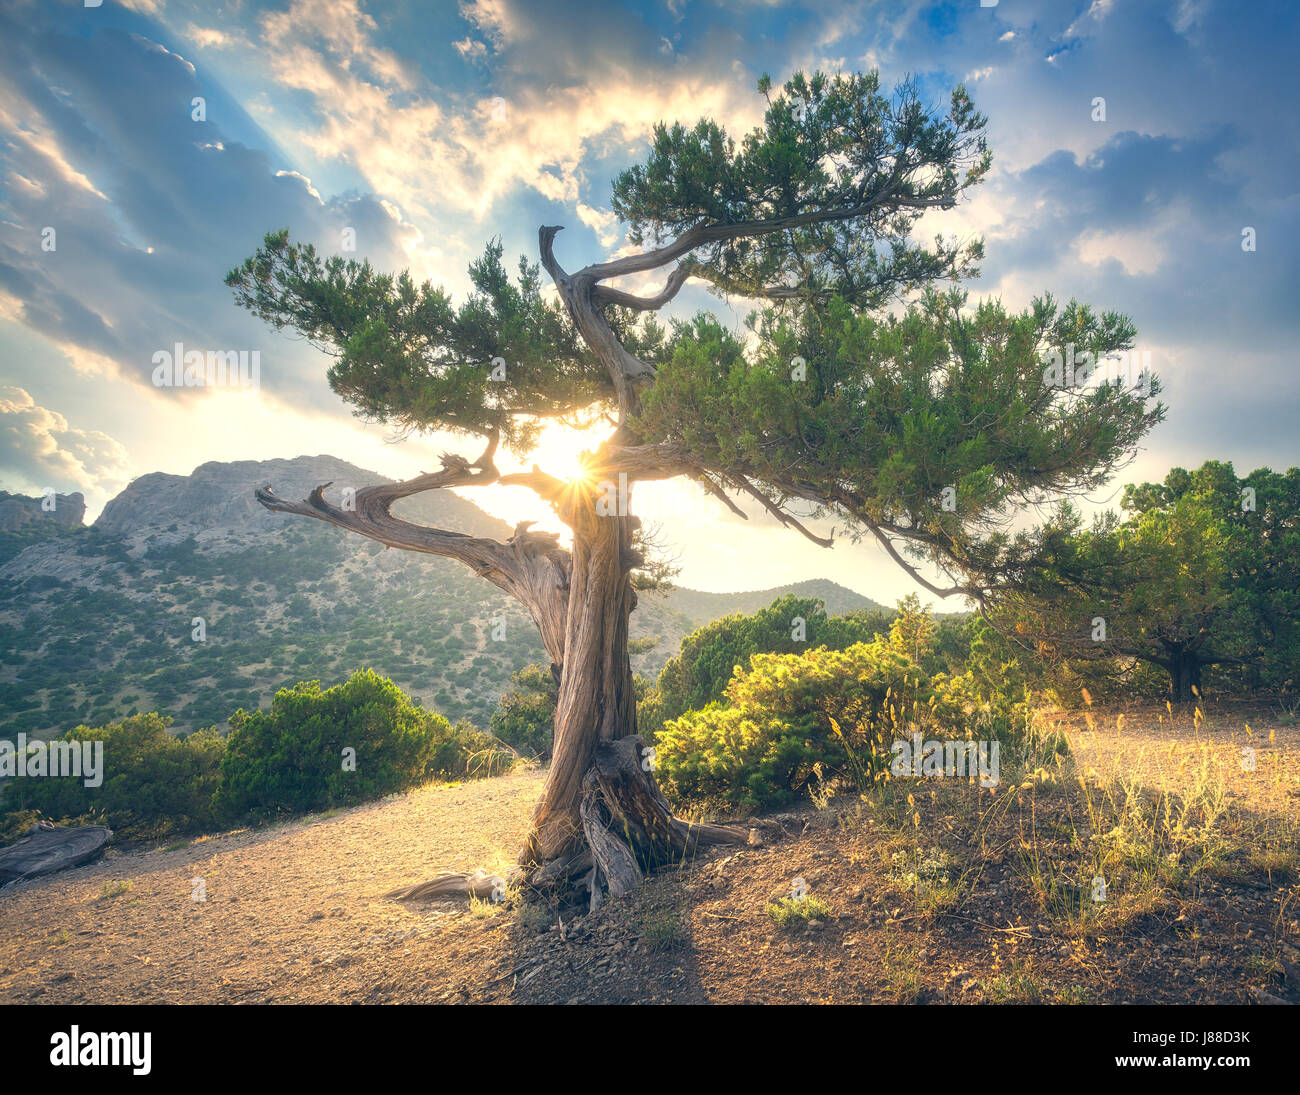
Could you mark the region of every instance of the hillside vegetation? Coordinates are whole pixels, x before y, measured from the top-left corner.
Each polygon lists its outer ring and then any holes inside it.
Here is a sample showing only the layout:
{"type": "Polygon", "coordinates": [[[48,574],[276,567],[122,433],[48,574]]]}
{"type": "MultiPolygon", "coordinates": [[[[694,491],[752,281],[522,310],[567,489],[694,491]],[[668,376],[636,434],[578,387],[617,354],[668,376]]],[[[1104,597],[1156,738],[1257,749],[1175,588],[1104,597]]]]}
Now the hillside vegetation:
{"type": "MultiPolygon", "coordinates": [[[[301,495],[323,482],[363,484],[380,478],[330,457],[203,466],[191,476],[145,475],[112,501],[92,528],[33,519],[12,533],[0,533],[0,575],[0,736],[50,734],[153,710],[171,716],[175,733],[223,724],[236,708],[266,707],[277,690],[302,680],[342,683],[358,668],[371,668],[453,722],[468,719],[484,729],[512,674],[546,658],[534,624],[519,604],[453,561],[387,550],[382,545],[267,514],[251,500],[254,487],[270,479],[301,495]]],[[[653,678],[692,628],[717,616],[758,607],[787,591],[810,592],[845,611],[872,607],[872,601],[828,582],[815,581],[745,594],[711,594],[682,589],[645,594],[632,620],[636,670],[653,678]]],[[[403,503],[405,517],[471,534],[508,539],[509,528],[449,491],[403,503]]]]}

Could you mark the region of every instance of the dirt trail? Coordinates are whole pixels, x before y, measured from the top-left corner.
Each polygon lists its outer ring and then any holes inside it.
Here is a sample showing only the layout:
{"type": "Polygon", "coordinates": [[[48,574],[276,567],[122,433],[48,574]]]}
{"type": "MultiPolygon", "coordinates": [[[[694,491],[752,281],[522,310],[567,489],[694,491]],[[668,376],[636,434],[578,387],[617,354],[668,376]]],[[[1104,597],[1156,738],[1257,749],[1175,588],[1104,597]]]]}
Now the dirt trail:
{"type": "Polygon", "coordinates": [[[0,1002],[206,1002],[368,999],[384,992],[358,970],[341,980],[338,971],[402,958],[412,930],[431,930],[441,914],[426,907],[417,913],[380,895],[447,869],[507,866],[521,844],[543,775],[536,771],[455,786],[432,786],[322,818],[215,836],[176,850],[113,854],[93,865],[15,885],[0,895],[0,1002]],[[206,900],[193,899],[200,879],[206,900]]]}

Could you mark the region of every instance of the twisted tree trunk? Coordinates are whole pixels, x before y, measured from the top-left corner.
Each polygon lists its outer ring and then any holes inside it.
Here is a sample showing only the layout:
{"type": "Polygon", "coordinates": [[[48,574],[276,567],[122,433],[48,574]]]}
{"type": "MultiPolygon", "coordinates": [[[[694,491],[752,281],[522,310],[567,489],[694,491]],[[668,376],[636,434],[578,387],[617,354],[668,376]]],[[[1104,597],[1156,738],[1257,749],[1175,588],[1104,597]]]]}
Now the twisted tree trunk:
{"type": "Polygon", "coordinates": [[[584,841],[579,799],[583,780],[594,761],[597,744],[636,734],[636,708],[628,646],[629,619],[637,599],[629,578],[631,567],[641,560],[631,551],[632,517],[598,515],[591,497],[575,498],[569,518],[574,531],[563,658],[556,712],[551,764],[531,832],[521,855],[521,864],[534,867],[572,853],[584,841]]]}
{"type": "Polygon", "coordinates": [[[446,872],[429,881],[387,895],[400,900],[466,894],[486,899],[511,882],[563,890],[579,885],[587,888],[593,908],[606,890],[616,897],[627,892],[643,872],[677,860],[701,843],[745,843],[748,828],[685,823],[675,819],[649,768],[637,730],[634,685],[628,650],[629,620],[638,600],[629,576],[644,560],[632,545],[638,520],[622,511],[606,515],[596,501],[603,493],[595,482],[563,485],[540,474],[500,476],[491,462],[492,446],[476,463],[446,455],[443,470],[408,482],[366,487],[356,492],[354,506],[343,509],[326,501],[322,485],[301,503],[283,500],[267,487],[257,491],[257,499],[269,510],[314,517],[392,546],[457,559],[525,604],[560,675],[551,766],[518,866],[505,880],[480,871],[467,875],[446,872]],[[532,532],[524,525],[505,543],[414,525],[390,514],[393,501],[424,490],[507,481],[524,482],[550,499],[573,532],[572,550],[559,548],[555,535],[532,532]]]}

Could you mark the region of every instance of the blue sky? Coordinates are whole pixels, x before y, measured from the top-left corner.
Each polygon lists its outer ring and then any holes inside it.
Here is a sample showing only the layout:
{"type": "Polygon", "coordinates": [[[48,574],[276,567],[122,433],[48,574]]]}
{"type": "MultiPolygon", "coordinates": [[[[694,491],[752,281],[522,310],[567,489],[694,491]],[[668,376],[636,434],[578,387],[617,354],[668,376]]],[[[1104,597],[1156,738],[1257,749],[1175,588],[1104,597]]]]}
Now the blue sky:
{"type": "MultiPolygon", "coordinates": [[[[361,425],[327,388],[323,357],[235,308],[221,277],[275,227],[336,252],[344,227],[356,230],[358,254],[464,292],[466,265],[492,236],[535,261],[538,225],[566,224],[558,258],[572,269],[628,246],[608,207],[612,176],[643,156],[653,122],[711,115],[738,133],[761,119],[758,75],[877,68],[888,86],[912,74],[935,103],[962,81],[988,119],[994,172],[962,209],[926,218],[920,230],[984,235],[988,254],[971,296],[1000,296],[1014,308],[1045,290],[1130,314],[1164,386],[1169,415],[1098,503],[1112,500],[1119,485],[1213,458],[1281,469],[1297,464],[1300,123],[1293,77],[1300,13],[1295,4],[1219,0],[951,3],[738,0],[633,4],[508,0],[383,4],[344,0],[291,0],[277,4],[8,2],[0,16],[0,484],[20,492],[83,490],[93,513],[134,476],[156,470],[186,473],[203,462],[330,453],[396,477],[430,466],[447,439],[426,437],[395,446],[382,428],[361,425]],[[161,390],[151,386],[152,354],[177,343],[200,349],[259,349],[261,391],[161,390]],[[1243,228],[1255,229],[1256,250],[1242,250],[1243,228]]],[[[646,492],[642,510],[674,514],[666,538],[681,554],[683,583],[709,589],[756,588],[823,575],[889,602],[912,584],[873,547],[842,544],[827,553],[758,515],[745,524],[682,487],[646,492]]],[[[509,520],[542,515],[523,492],[483,491],[469,496],[509,520]]],[[[741,312],[688,285],[673,310],[713,309],[738,323],[741,312]]],[[[555,434],[538,460],[563,462],[579,446],[555,434]]]]}

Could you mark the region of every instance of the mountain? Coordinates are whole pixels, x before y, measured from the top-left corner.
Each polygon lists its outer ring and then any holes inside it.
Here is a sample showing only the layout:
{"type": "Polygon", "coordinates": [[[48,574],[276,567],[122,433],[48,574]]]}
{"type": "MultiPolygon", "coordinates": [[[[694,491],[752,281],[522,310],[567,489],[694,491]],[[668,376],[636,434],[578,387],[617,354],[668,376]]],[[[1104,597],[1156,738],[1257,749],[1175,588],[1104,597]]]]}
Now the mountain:
{"type": "Polygon", "coordinates": [[[14,532],[39,523],[51,523],[56,526],[68,528],[80,526],[84,521],[85,505],[83,494],[79,493],[67,495],[53,494],[44,499],[30,498],[0,490],[0,532],[14,532]]]}
{"type": "Polygon", "coordinates": [[[668,598],[674,610],[689,618],[697,626],[733,613],[751,614],[771,603],[774,599],[789,594],[823,600],[828,614],[839,615],[866,609],[879,609],[884,607],[866,597],[826,579],[813,579],[763,590],[731,593],[712,593],[680,588],[673,591],[668,598]]]}
{"type": "Polygon", "coordinates": [[[33,544],[62,535],[68,531],[82,527],[85,510],[84,496],[79,493],[64,495],[52,494],[44,498],[30,498],[0,490],[0,565],[33,544]]]}
{"type": "MultiPolygon", "coordinates": [[[[270,482],[282,497],[301,498],[321,483],[332,483],[331,492],[387,480],[330,456],[204,464],[188,476],[154,473],[137,478],[107,505],[92,527],[83,526],[80,495],[59,496],[52,521],[36,500],[4,494],[0,511],[18,515],[0,535],[0,734],[57,732],[81,722],[96,725],[138,710],[172,714],[177,731],[223,723],[236,708],[268,707],[275,690],[303,679],[335,684],[360,667],[372,667],[453,720],[465,717],[484,726],[514,670],[547,659],[533,624],[522,606],[454,561],[398,551],[310,519],[271,514],[254,501],[253,490],[270,482]]],[[[681,589],[642,596],[632,619],[631,637],[658,641],[632,658],[635,671],[654,677],[694,627],[734,612],[751,612],[787,592],[823,598],[832,614],[873,606],[872,602],[830,581],[815,581],[734,595],[681,589]]],[[[503,540],[511,528],[451,491],[432,491],[397,502],[394,514],[424,524],[503,540]]]]}

